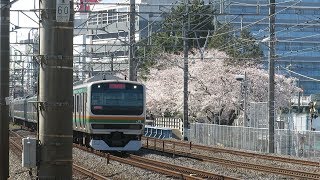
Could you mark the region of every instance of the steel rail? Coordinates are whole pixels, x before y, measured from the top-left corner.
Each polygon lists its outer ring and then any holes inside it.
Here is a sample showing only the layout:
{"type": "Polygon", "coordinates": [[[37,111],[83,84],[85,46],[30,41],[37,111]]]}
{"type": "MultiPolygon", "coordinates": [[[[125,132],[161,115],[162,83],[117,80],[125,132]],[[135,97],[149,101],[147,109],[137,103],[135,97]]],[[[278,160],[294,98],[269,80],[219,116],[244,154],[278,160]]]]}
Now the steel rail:
{"type": "Polygon", "coordinates": [[[185,167],[180,166],[166,163],[154,160],[149,159],[134,155],[130,155],[130,158],[140,162],[156,165],[154,166],[163,166],[167,168],[171,169],[175,171],[179,171],[188,174],[186,173],[191,174],[195,176],[207,179],[215,179],[232,180],[236,180],[236,178],[228,177],[229,176],[218,175],[214,173],[209,172],[195,169],[191,168],[185,167]]]}
{"type": "Polygon", "coordinates": [[[192,149],[196,149],[203,150],[216,153],[225,153],[242,156],[249,157],[259,158],[261,159],[275,161],[283,162],[292,164],[296,164],[310,166],[315,166],[320,168],[320,162],[304,160],[302,159],[293,159],[284,157],[276,156],[265,154],[261,154],[252,152],[248,152],[237,150],[226,149],[222,148],[207,146],[194,144],[191,142],[181,142],[169,140],[161,140],[154,138],[149,138],[143,137],[142,140],[146,140],[150,142],[149,140],[154,141],[156,141],[160,143],[169,143],[182,146],[187,147],[191,150],[192,149]]]}
{"type": "Polygon", "coordinates": [[[237,161],[224,159],[215,157],[207,156],[202,155],[189,152],[185,152],[174,149],[168,149],[156,147],[150,147],[143,146],[149,149],[167,153],[171,153],[177,155],[179,155],[196,159],[203,161],[211,162],[220,164],[228,166],[242,168],[271,173],[279,174],[293,177],[302,178],[315,179],[320,179],[320,174],[311,172],[296,170],[287,169],[269,166],[265,165],[255,164],[237,161]]]}
{"type": "Polygon", "coordinates": [[[80,166],[76,164],[73,164],[73,169],[81,173],[93,178],[97,180],[110,180],[110,178],[108,178],[99,174],[96,173],[92,171],[80,166]]]}
{"type": "MultiPolygon", "coordinates": [[[[92,153],[101,157],[105,157],[109,160],[113,160],[118,162],[127,164],[135,166],[140,168],[145,169],[174,177],[179,178],[190,180],[204,179],[200,177],[195,176],[198,174],[194,173],[190,173],[190,171],[188,171],[186,167],[184,167],[180,166],[181,171],[180,172],[176,171],[179,169],[178,167],[173,170],[167,167],[175,166],[169,163],[165,163],[158,161],[151,160],[155,162],[156,163],[150,163],[142,160],[142,159],[138,160],[133,158],[132,159],[128,158],[123,158],[111,155],[112,154],[105,153],[98,151],[93,150],[74,143],[74,147],[76,147],[87,152],[92,153]]],[[[216,175],[216,179],[221,179],[222,176],[222,180],[223,179],[227,178],[228,180],[232,179],[236,179],[237,178],[233,178],[225,177],[220,175],[216,175]]]]}

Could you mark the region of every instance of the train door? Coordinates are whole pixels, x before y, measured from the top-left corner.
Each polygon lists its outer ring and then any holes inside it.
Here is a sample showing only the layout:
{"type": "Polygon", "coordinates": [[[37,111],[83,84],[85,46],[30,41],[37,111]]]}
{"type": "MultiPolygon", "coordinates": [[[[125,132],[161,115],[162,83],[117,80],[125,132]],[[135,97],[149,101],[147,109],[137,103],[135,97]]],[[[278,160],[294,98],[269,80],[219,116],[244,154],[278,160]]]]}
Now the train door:
{"type": "Polygon", "coordinates": [[[76,97],[76,116],[75,114],[76,121],[76,125],[79,129],[81,127],[80,122],[80,108],[79,110],[80,106],[80,94],[77,94],[76,97]]]}
{"type": "Polygon", "coordinates": [[[28,109],[27,104],[27,99],[23,100],[23,117],[25,121],[26,121],[30,120],[28,118],[28,111],[27,107],[28,109]]]}
{"type": "Polygon", "coordinates": [[[83,126],[85,130],[86,126],[86,107],[87,93],[83,93],[83,101],[82,105],[83,109],[82,107],[83,112],[82,114],[83,116],[83,126]]]}
{"type": "Polygon", "coordinates": [[[83,93],[79,94],[79,105],[78,103],[79,107],[79,117],[78,115],[79,119],[79,122],[80,128],[83,128],[83,123],[82,125],[83,119],[82,110],[83,112],[82,108],[83,110],[82,106],[83,102],[82,104],[83,98],[83,94],[81,94],[83,93]]]}
{"type": "Polygon", "coordinates": [[[76,95],[73,95],[73,124],[74,128],[78,127],[76,125],[76,95]]]}

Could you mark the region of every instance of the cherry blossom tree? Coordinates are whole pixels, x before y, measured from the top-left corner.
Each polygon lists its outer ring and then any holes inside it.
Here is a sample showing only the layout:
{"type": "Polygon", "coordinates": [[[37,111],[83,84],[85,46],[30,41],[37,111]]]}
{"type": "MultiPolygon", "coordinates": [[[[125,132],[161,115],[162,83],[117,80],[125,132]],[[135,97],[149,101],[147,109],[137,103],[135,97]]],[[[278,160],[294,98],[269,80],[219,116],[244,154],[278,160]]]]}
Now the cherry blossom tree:
{"type": "MultiPolygon", "coordinates": [[[[224,63],[228,57],[225,53],[214,50],[208,50],[203,56],[198,52],[189,55],[189,116],[195,118],[206,117],[209,121],[213,121],[214,114],[221,116],[225,122],[222,124],[230,124],[231,117],[235,118],[236,112],[239,108],[240,88],[240,82],[235,79],[236,74],[237,75],[246,73],[248,84],[248,102],[266,102],[268,98],[268,72],[261,67],[256,65],[234,66],[224,63]]],[[[183,55],[165,54],[160,57],[157,61],[157,65],[150,70],[150,74],[145,82],[147,89],[147,108],[154,114],[161,114],[165,113],[176,114],[182,114],[183,110],[183,55]]],[[[295,79],[286,77],[282,75],[276,75],[275,80],[275,105],[277,109],[281,107],[286,107],[290,106],[290,99],[297,94],[300,89],[295,86],[295,79]]]]}

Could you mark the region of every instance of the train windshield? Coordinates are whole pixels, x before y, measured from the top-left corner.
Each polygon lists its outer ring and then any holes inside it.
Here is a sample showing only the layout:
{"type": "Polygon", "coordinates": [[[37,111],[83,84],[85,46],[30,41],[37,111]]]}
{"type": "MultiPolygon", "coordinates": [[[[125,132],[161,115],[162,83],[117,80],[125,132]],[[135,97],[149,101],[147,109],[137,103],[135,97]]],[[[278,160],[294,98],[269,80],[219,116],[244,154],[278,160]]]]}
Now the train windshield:
{"type": "Polygon", "coordinates": [[[143,113],[144,95],[143,90],[144,92],[143,86],[134,84],[126,83],[102,83],[98,84],[93,84],[91,91],[91,110],[93,114],[100,115],[140,115],[143,113]]]}

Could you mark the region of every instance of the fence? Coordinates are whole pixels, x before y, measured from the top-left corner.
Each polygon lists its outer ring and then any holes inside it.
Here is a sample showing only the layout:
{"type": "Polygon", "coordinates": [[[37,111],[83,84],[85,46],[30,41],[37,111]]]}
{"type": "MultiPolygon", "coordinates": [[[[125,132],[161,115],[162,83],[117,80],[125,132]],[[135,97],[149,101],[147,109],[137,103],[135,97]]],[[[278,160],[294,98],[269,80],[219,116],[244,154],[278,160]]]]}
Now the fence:
{"type": "MultiPolygon", "coordinates": [[[[189,139],[194,142],[206,145],[215,145],[234,148],[239,149],[268,153],[268,129],[266,128],[238,127],[240,126],[228,126],[212,124],[194,123],[190,125],[190,134],[189,139]]],[[[296,156],[301,157],[320,157],[320,131],[295,131],[287,129],[275,129],[275,153],[279,154],[296,156]]]]}
{"type": "MultiPolygon", "coordinates": [[[[249,127],[260,128],[268,128],[269,124],[268,113],[269,115],[268,107],[268,103],[266,102],[251,102],[248,109],[248,116],[249,120],[248,125],[249,127]]],[[[274,116],[275,114],[276,119],[275,124],[275,128],[278,129],[293,128],[293,114],[282,114],[276,111],[275,112],[274,116]]]]}
{"type": "Polygon", "coordinates": [[[268,107],[266,102],[251,102],[249,106],[248,118],[251,120],[248,123],[249,127],[262,128],[267,128],[268,122],[268,107]]]}

